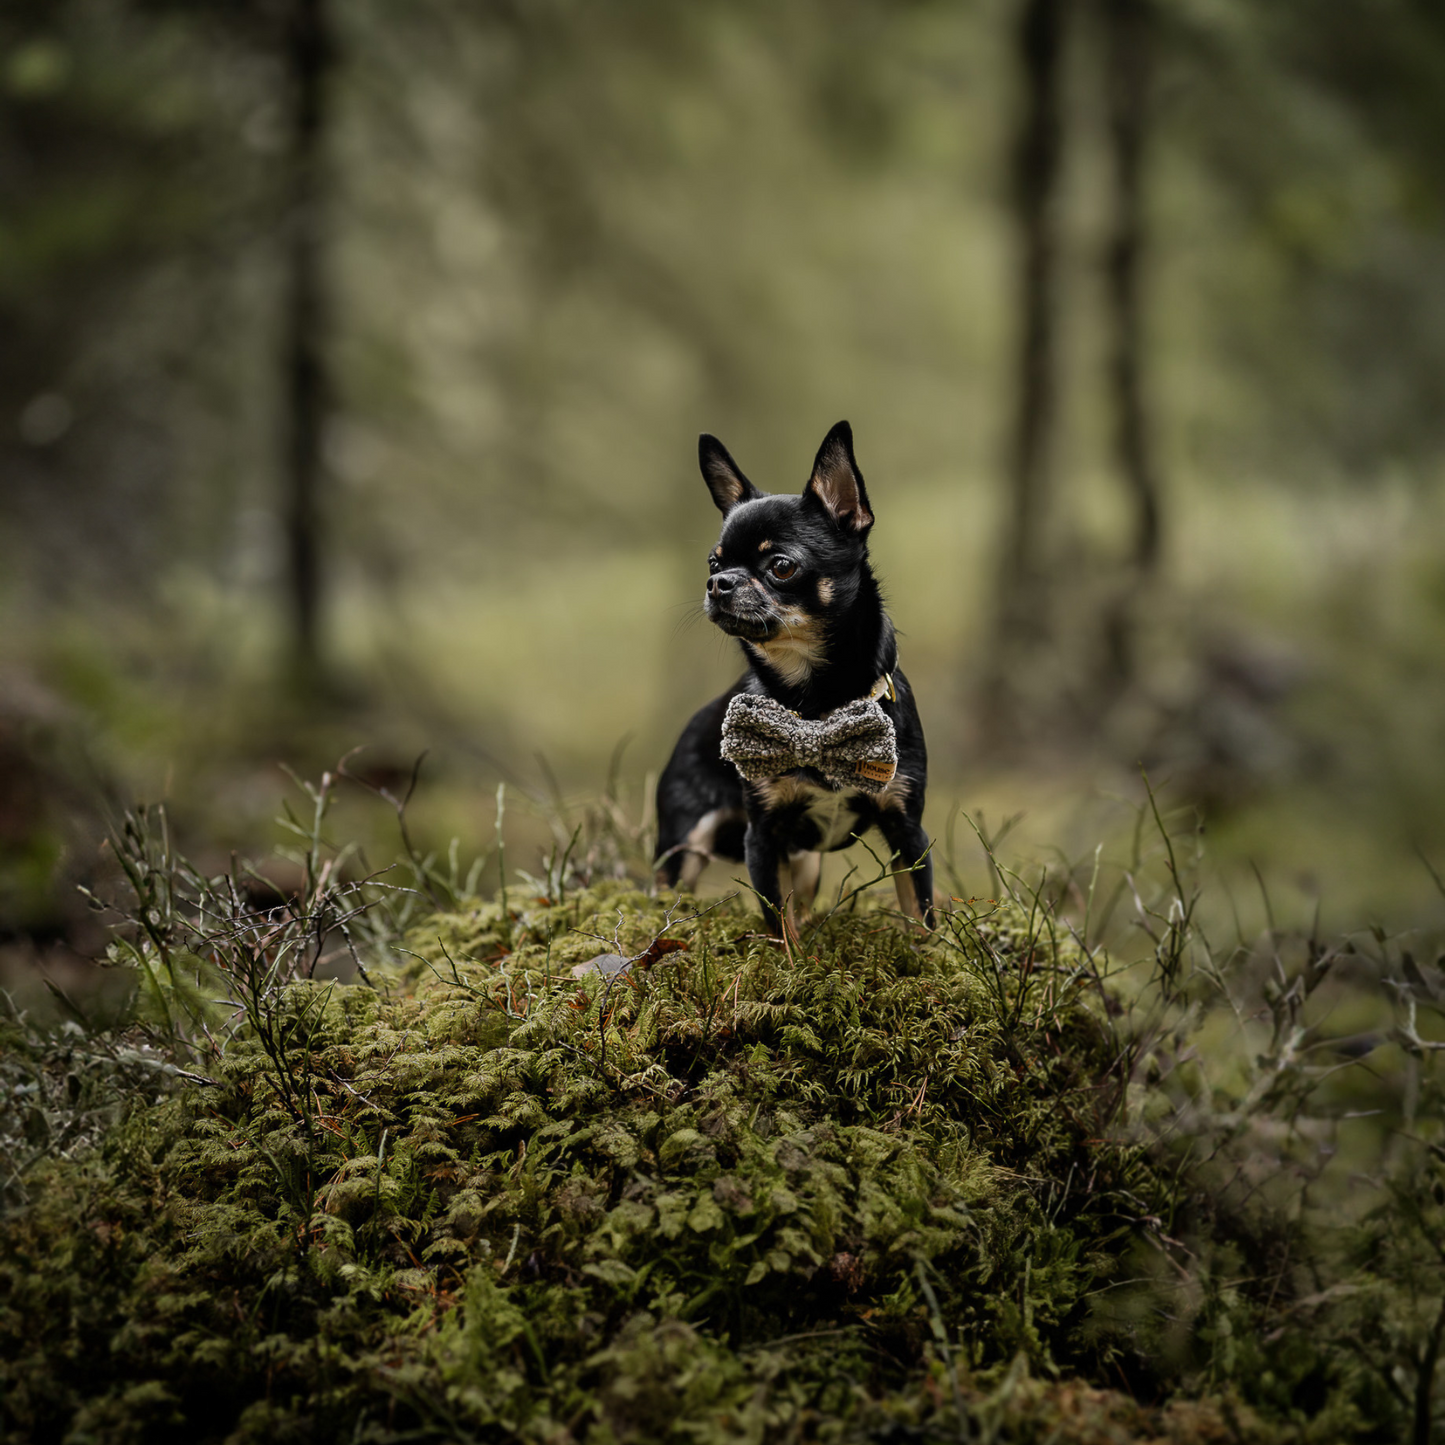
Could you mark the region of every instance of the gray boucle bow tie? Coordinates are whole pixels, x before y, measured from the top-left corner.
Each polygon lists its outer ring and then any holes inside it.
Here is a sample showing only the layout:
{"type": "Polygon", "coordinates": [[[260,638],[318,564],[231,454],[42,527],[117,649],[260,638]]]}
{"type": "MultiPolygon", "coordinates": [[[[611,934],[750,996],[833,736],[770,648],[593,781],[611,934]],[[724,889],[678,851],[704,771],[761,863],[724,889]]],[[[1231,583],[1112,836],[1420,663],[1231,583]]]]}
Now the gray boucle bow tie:
{"type": "Polygon", "coordinates": [[[831,783],[869,793],[880,793],[894,777],[897,765],[897,747],[894,726],[876,699],[885,690],[891,691],[891,679],[884,677],[869,695],[850,702],[815,721],[801,718],[771,698],[744,693],[734,697],[727,708],[722,731],[721,757],[733,762],[745,780],[758,781],[803,768],[816,769],[831,783]]]}

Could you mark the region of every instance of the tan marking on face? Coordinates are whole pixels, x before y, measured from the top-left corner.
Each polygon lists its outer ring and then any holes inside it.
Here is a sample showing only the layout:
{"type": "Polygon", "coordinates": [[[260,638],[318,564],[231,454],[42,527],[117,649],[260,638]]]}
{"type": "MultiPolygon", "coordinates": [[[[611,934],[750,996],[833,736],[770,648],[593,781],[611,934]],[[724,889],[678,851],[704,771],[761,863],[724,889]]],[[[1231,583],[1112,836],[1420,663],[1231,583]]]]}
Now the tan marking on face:
{"type": "Polygon", "coordinates": [[[712,555],[720,560],[722,556],[722,548],[720,544],[714,549],[712,555]]]}
{"type": "Polygon", "coordinates": [[[817,581],[817,592],[820,602],[825,605],[831,604],[834,596],[834,579],[824,576],[817,581]]]}
{"type": "Polygon", "coordinates": [[[771,540],[763,540],[758,545],[758,550],[761,552],[767,552],[773,545],[771,540]]]}

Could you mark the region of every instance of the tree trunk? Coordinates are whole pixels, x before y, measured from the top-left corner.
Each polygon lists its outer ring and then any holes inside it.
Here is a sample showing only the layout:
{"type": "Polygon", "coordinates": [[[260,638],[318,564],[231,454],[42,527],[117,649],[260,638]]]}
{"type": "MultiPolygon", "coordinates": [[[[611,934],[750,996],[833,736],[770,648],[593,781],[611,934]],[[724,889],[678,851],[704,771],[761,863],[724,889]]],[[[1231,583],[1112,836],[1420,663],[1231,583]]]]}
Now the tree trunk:
{"type": "Polygon", "coordinates": [[[1150,117],[1150,82],[1153,20],[1147,0],[1100,0],[1108,143],[1113,167],[1112,228],[1105,263],[1110,348],[1109,380],[1114,416],[1114,448],[1117,465],[1132,502],[1133,521],[1128,580],[1105,610],[1104,633],[1103,690],[1116,695],[1131,683],[1135,669],[1134,614],[1139,589],[1157,572],[1161,543],[1161,503],[1145,384],[1142,285],[1147,240],[1144,213],[1144,164],[1150,117]]]}
{"type": "Polygon", "coordinates": [[[1013,189],[1020,261],[1018,273],[1019,338],[1016,405],[1008,462],[1008,518],[1000,577],[994,651],[986,705],[995,736],[1011,728],[1010,677],[1048,632],[1048,602],[1042,542],[1049,501],[1051,452],[1057,403],[1057,343],[1058,207],[1062,154],[1064,0],[1023,0],[1016,37],[1016,53],[1024,95],[1013,159],[1013,189]]]}
{"type": "Polygon", "coordinates": [[[294,661],[302,677],[317,681],[321,658],[319,638],[324,569],[322,505],[323,429],[329,397],[326,346],[328,320],[325,291],[325,144],[331,42],[325,0],[292,0],[286,37],[286,59],[292,111],[285,227],[286,304],[283,369],[285,393],[284,515],[287,549],[287,586],[294,661]]]}

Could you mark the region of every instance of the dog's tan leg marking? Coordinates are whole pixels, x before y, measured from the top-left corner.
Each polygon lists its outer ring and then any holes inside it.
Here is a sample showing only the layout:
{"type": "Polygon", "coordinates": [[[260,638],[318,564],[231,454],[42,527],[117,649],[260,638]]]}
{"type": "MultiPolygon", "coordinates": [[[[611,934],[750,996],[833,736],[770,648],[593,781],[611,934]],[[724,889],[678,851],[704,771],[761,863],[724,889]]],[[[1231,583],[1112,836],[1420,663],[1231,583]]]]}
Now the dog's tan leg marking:
{"type": "Polygon", "coordinates": [[[688,833],[683,845],[684,853],[677,885],[679,891],[693,892],[711,857],[718,827],[732,816],[735,810],[729,809],[714,809],[703,816],[688,833]]]}
{"type": "Polygon", "coordinates": [[[777,869],[778,889],[783,907],[783,917],[780,921],[780,926],[784,928],[793,923],[795,908],[792,871],[789,859],[784,857],[779,860],[777,869]]]}
{"type": "Polygon", "coordinates": [[[811,919],[813,905],[820,881],[822,856],[820,851],[805,851],[792,855],[789,861],[792,887],[792,901],[789,912],[795,928],[806,925],[811,919]]]}
{"type": "Polygon", "coordinates": [[[779,862],[778,869],[779,892],[784,902],[786,919],[795,934],[811,920],[811,906],[816,893],[821,866],[821,853],[806,851],[793,854],[779,862]]]}
{"type": "Polygon", "coordinates": [[[917,894],[914,884],[914,874],[910,872],[894,873],[895,888],[901,911],[921,921],[923,917],[923,911],[918,901],[917,894]]]}

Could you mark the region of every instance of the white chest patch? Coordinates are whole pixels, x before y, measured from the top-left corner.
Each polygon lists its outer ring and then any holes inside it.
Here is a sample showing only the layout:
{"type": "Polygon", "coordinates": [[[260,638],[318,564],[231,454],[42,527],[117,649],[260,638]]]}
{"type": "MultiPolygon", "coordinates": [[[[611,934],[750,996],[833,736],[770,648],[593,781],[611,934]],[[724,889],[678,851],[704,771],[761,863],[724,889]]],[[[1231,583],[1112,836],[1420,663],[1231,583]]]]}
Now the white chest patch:
{"type": "Polygon", "coordinates": [[[846,845],[851,835],[859,830],[859,816],[852,805],[858,794],[824,789],[808,786],[806,790],[806,815],[818,829],[820,836],[815,848],[821,851],[831,851],[846,845]]]}
{"type": "Polygon", "coordinates": [[[821,646],[814,638],[786,636],[759,645],[758,649],[777,673],[791,684],[799,684],[807,680],[821,655],[821,646]]]}
{"type": "Polygon", "coordinates": [[[748,645],[754,656],[759,656],[790,684],[799,684],[806,681],[823,655],[824,647],[817,620],[796,608],[779,615],[780,626],[776,635],[767,642],[748,645]]]}

